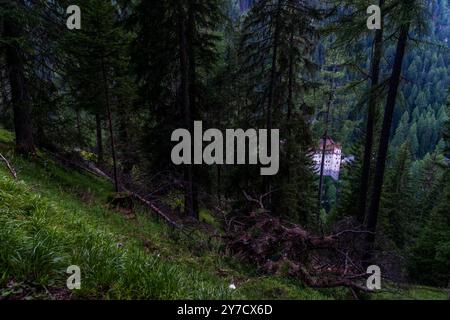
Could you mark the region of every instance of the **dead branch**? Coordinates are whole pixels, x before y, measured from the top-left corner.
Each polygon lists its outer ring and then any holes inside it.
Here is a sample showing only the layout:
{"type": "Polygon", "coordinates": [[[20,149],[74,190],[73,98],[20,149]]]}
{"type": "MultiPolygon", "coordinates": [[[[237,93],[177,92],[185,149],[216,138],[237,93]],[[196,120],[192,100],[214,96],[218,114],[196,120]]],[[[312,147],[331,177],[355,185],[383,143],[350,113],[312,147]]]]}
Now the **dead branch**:
{"type": "Polygon", "coordinates": [[[268,197],[270,195],[276,191],[274,190],[272,190],[260,196],[259,199],[252,198],[251,195],[250,197],[246,191],[242,191],[247,201],[251,202],[256,203],[261,210],[266,211],[265,207],[263,202],[264,198],[268,197]]]}
{"type": "Polygon", "coordinates": [[[299,279],[307,285],[314,288],[346,287],[355,292],[355,296],[360,292],[369,292],[363,285],[366,275],[363,271],[358,244],[367,232],[354,225],[347,226],[339,229],[329,235],[319,236],[297,224],[288,223],[277,217],[271,216],[268,212],[259,212],[260,202],[244,193],[249,202],[258,204],[256,211],[246,215],[239,215],[230,219],[227,228],[228,247],[238,256],[256,264],[259,269],[266,273],[286,273],[299,279]]]}
{"type": "Polygon", "coordinates": [[[141,202],[147,206],[161,217],[170,225],[173,227],[180,229],[181,229],[181,226],[177,224],[177,223],[173,221],[165,214],[153,203],[145,199],[137,194],[130,192],[133,197],[141,202]]]}
{"type": "MultiPolygon", "coordinates": [[[[70,165],[74,166],[81,170],[96,176],[100,177],[105,178],[110,181],[113,179],[106,173],[101,170],[93,164],[83,159],[80,161],[76,161],[65,157],[59,154],[47,151],[59,160],[66,163],[70,163],[70,165]]],[[[171,219],[164,213],[161,208],[154,203],[145,199],[145,198],[123,187],[119,187],[122,191],[130,194],[134,198],[149,208],[159,216],[171,226],[180,230],[182,227],[171,219]]]]}
{"type": "Polygon", "coordinates": [[[8,160],[0,153],[0,160],[5,163],[10,172],[14,179],[17,179],[17,174],[15,170],[10,164],[8,160]]]}

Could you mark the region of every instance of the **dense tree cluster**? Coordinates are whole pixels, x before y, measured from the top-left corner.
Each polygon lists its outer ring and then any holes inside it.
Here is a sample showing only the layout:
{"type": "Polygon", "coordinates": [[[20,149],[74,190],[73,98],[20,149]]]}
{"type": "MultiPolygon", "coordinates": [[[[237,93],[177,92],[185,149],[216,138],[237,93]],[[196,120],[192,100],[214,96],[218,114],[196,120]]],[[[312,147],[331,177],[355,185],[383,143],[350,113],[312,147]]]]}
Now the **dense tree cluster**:
{"type": "Polygon", "coordinates": [[[229,215],[242,215],[249,197],[261,198],[261,204],[272,214],[284,220],[299,223],[313,232],[319,232],[349,217],[367,231],[365,263],[377,261],[377,249],[393,250],[406,256],[410,280],[438,285],[445,285],[450,271],[449,143],[443,129],[448,121],[447,89],[450,79],[450,56],[448,52],[450,11],[445,0],[429,2],[418,0],[379,0],[383,15],[383,29],[375,31],[366,29],[367,3],[363,1],[346,1],[258,0],[252,1],[206,0],[116,1],[92,0],[77,1],[82,13],[82,29],[73,31],[66,28],[68,0],[44,1],[0,0],[0,122],[15,132],[17,152],[32,157],[41,149],[79,153],[110,174],[118,192],[123,187],[137,184],[154,196],[170,194],[177,198],[179,214],[196,220],[201,209],[231,203],[229,215]],[[248,165],[176,166],[170,161],[171,133],[178,128],[193,130],[194,121],[202,121],[206,128],[280,129],[280,173],[273,177],[260,177],[258,167],[248,165]],[[341,181],[334,182],[318,177],[313,168],[312,155],[320,140],[331,136],[343,145],[344,155],[355,155],[355,162],[346,166],[341,181]]]}

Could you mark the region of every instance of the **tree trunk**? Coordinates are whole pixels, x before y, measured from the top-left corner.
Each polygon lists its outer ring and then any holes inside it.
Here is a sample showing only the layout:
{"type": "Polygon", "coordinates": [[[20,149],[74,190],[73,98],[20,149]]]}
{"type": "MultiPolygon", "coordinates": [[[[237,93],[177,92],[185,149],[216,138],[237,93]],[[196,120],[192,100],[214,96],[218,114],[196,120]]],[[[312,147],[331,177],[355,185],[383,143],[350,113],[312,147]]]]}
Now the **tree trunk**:
{"type": "Polygon", "coordinates": [[[321,164],[319,176],[318,205],[319,212],[321,210],[322,206],[323,187],[324,175],[324,171],[326,152],[326,143],[328,139],[328,134],[329,120],[330,112],[333,104],[335,92],[334,78],[332,81],[332,85],[329,100],[327,106],[326,116],[325,121],[325,127],[324,134],[322,140],[323,142],[321,160],[321,164]]]}
{"type": "MultiPolygon", "coordinates": [[[[277,65],[279,44],[280,28],[280,17],[282,6],[282,0],[278,0],[277,5],[275,17],[275,26],[273,43],[272,47],[272,51],[271,72],[269,85],[268,90],[268,95],[269,99],[268,101],[266,114],[267,118],[267,122],[266,126],[269,133],[273,126],[273,114],[272,116],[274,102],[275,98],[275,90],[277,71],[277,65]]],[[[268,176],[264,177],[265,190],[268,194],[267,199],[267,208],[271,209],[272,198],[271,194],[272,188],[272,179],[268,176]]],[[[271,135],[269,134],[267,150],[268,150],[268,154],[271,154],[271,135]]]]}
{"type": "Polygon", "coordinates": [[[373,249],[375,240],[377,223],[384,177],[391,128],[394,110],[399,86],[403,60],[405,54],[409,29],[409,23],[400,27],[400,34],[397,45],[395,59],[390,80],[389,89],[384,115],[376,166],[374,178],[374,184],[372,192],[371,202],[369,207],[367,221],[367,229],[370,233],[366,236],[366,253],[364,259],[365,263],[369,263],[373,256],[373,249]]]}
{"type": "Polygon", "coordinates": [[[280,31],[280,14],[282,7],[282,0],[278,0],[277,5],[275,20],[275,26],[273,43],[272,52],[271,71],[270,80],[268,91],[268,96],[269,98],[267,108],[267,128],[268,130],[272,129],[273,123],[272,117],[273,107],[275,95],[275,86],[277,70],[278,51],[280,31]]]}
{"type": "MultiPolygon", "coordinates": [[[[380,64],[383,50],[382,46],[383,36],[383,25],[382,28],[376,31],[374,42],[372,62],[371,73],[371,83],[370,94],[368,104],[368,109],[366,129],[365,147],[362,173],[361,178],[361,183],[358,214],[357,219],[363,225],[366,214],[368,189],[369,185],[371,166],[372,160],[373,140],[376,112],[377,97],[375,91],[379,83],[380,68],[380,64]]],[[[380,0],[379,3],[380,8],[382,8],[384,4],[384,0],[380,0]]]]}
{"type": "Polygon", "coordinates": [[[103,143],[102,132],[102,128],[100,115],[98,112],[95,114],[96,126],[96,133],[97,153],[97,164],[102,165],[104,161],[103,143]]]}
{"type": "Polygon", "coordinates": [[[77,106],[75,109],[76,115],[76,123],[77,137],[79,147],[84,146],[83,139],[81,131],[81,123],[80,114],[80,110],[77,106]]]}
{"type": "Polygon", "coordinates": [[[103,80],[104,84],[105,96],[106,108],[108,120],[108,124],[110,137],[111,151],[113,163],[113,174],[115,190],[117,192],[119,192],[119,187],[117,169],[116,156],[115,145],[115,141],[113,132],[112,117],[110,105],[109,94],[109,90],[108,79],[106,74],[106,70],[104,60],[102,56],[101,63],[103,80]]]}
{"type": "MultiPolygon", "coordinates": [[[[186,18],[187,14],[186,10],[182,2],[180,0],[178,16],[179,30],[179,42],[180,40],[179,49],[180,53],[181,93],[181,101],[184,117],[185,126],[193,133],[193,127],[191,109],[191,104],[190,100],[191,96],[190,92],[191,88],[190,83],[190,68],[189,64],[190,62],[187,23],[186,18]]],[[[193,183],[193,164],[184,166],[184,182],[185,190],[184,213],[189,216],[193,217],[197,217],[198,213],[195,209],[195,195],[193,183]]]]}
{"type": "MultiPolygon", "coordinates": [[[[134,154],[132,148],[132,142],[130,141],[129,126],[129,120],[128,115],[125,111],[124,113],[118,115],[119,129],[119,143],[118,148],[120,156],[121,154],[120,161],[122,169],[121,171],[124,175],[129,176],[131,175],[134,165],[135,160],[134,159],[134,154]]],[[[127,110],[127,106],[121,106],[121,110],[127,110]]]]}
{"type": "Polygon", "coordinates": [[[288,182],[289,183],[291,179],[291,167],[292,151],[293,153],[292,147],[293,143],[292,138],[291,122],[292,114],[294,107],[294,94],[293,96],[295,82],[294,75],[294,56],[293,52],[294,48],[294,31],[291,27],[289,50],[290,50],[289,55],[288,81],[288,86],[287,117],[286,115],[287,123],[287,136],[286,159],[286,171],[288,182]]]}
{"type": "MultiPolygon", "coordinates": [[[[188,9],[187,32],[188,55],[189,75],[189,96],[190,106],[191,120],[200,120],[196,104],[197,104],[197,76],[195,54],[194,41],[196,26],[192,8],[192,3],[188,0],[188,9]]],[[[200,176],[200,167],[192,166],[192,189],[193,197],[192,195],[194,217],[199,220],[198,184],[197,182],[200,176]]],[[[191,121],[191,125],[193,124],[191,121]]]]}
{"type": "Polygon", "coordinates": [[[4,17],[3,36],[12,40],[6,47],[6,62],[8,69],[10,88],[11,86],[11,102],[13,107],[14,123],[16,139],[16,150],[20,153],[26,155],[30,155],[35,153],[35,148],[33,139],[32,116],[32,111],[31,98],[28,91],[25,74],[24,63],[24,58],[18,43],[23,35],[23,31],[20,23],[11,16],[4,17]]]}
{"type": "Polygon", "coordinates": [[[222,169],[220,165],[217,165],[217,197],[220,204],[220,202],[222,198],[222,169]]]}

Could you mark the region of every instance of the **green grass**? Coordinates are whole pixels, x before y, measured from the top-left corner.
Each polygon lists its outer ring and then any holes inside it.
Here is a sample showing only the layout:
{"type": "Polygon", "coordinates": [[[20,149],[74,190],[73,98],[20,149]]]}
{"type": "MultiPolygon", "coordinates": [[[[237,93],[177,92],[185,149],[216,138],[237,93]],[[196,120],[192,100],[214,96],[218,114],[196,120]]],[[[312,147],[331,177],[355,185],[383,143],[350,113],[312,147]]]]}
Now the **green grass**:
{"type": "MultiPolygon", "coordinates": [[[[254,285],[260,281],[259,276],[229,257],[223,256],[218,247],[208,248],[181,235],[153,217],[150,213],[143,210],[136,212],[136,218],[130,220],[120,213],[108,209],[107,200],[114,190],[109,182],[74,170],[68,170],[41,153],[38,160],[24,160],[2,146],[2,151],[18,172],[19,181],[14,181],[5,167],[0,165],[0,265],[0,297],[19,298],[53,298],[55,291],[65,297],[115,299],[204,299],[267,298],[265,294],[251,288],[247,281],[254,285]],[[65,283],[68,276],[65,271],[69,265],[80,265],[82,276],[80,291],[67,291],[65,283]],[[238,290],[231,290],[227,287],[233,282],[238,286],[238,290]]],[[[302,297],[302,291],[294,285],[287,285],[281,280],[270,285],[288,288],[288,297],[302,297]]],[[[6,136],[5,131],[0,129],[0,136],[6,136]]]]}
{"type": "Polygon", "coordinates": [[[14,136],[11,132],[6,130],[1,127],[0,128],[0,142],[7,143],[12,143],[14,140],[14,136]]]}
{"type": "Polygon", "coordinates": [[[204,208],[203,208],[199,210],[199,220],[206,223],[211,225],[215,227],[216,229],[220,230],[222,229],[219,221],[212,215],[210,211],[204,208]]]}
{"type": "MultiPolygon", "coordinates": [[[[143,209],[137,209],[133,220],[107,207],[107,200],[114,190],[108,181],[63,167],[41,152],[36,160],[25,160],[13,154],[11,143],[13,139],[10,133],[0,128],[0,150],[11,162],[19,176],[18,181],[13,180],[4,165],[0,165],[0,298],[23,299],[66,299],[71,298],[94,299],[344,299],[349,297],[346,289],[318,290],[306,288],[296,281],[280,276],[263,276],[249,266],[223,254],[220,243],[205,245],[204,239],[192,240],[171,229],[143,209]],[[78,265],[81,269],[81,290],[70,291],[66,287],[66,268],[71,265],[78,265]],[[228,288],[231,282],[237,286],[236,291],[228,288]]],[[[443,291],[414,288],[406,294],[380,293],[374,297],[379,299],[394,298],[446,298],[443,291]]],[[[217,223],[208,211],[202,210],[202,219],[208,223],[217,223]]]]}
{"type": "Polygon", "coordinates": [[[448,295],[446,291],[441,289],[423,286],[403,286],[399,288],[390,288],[386,291],[375,294],[372,298],[379,300],[448,300],[448,295]]]}

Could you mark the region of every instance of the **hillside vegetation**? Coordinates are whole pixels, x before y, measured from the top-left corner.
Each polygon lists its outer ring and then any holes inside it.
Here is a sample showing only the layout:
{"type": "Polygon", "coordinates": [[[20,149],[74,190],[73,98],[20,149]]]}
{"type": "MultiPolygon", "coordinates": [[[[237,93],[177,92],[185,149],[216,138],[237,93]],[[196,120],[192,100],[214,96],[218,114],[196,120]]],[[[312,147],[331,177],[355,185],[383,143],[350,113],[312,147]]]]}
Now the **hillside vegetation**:
{"type": "MultiPolygon", "coordinates": [[[[347,289],[315,290],[303,286],[295,280],[282,276],[262,276],[249,267],[226,255],[221,244],[205,246],[171,229],[145,209],[137,209],[134,216],[130,217],[108,207],[108,197],[114,190],[108,181],[64,167],[43,152],[38,152],[36,159],[28,160],[12,155],[12,134],[0,128],[0,152],[8,157],[18,174],[18,181],[12,178],[6,166],[0,164],[0,299],[233,299],[339,299],[352,298],[347,289]],[[70,291],[66,287],[66,268],[71,265],[79,265],[82,273],[81,290],[70,291]],[[236,285],[236,290],[228,289],[231,283],[236,285]]],[[[367,298],[446,299],[446,294],[444,290],[421,287],[414,288],[392,289],[367,298]]]]}

